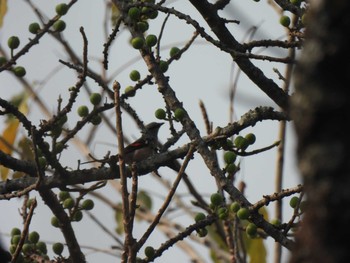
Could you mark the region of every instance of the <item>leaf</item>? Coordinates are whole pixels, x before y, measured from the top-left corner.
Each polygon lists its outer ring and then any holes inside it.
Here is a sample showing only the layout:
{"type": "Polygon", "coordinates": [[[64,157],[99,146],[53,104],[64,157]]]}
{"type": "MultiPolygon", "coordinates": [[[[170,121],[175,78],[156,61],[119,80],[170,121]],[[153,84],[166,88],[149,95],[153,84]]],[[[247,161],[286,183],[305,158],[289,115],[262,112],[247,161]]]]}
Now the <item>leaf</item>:
{"type": "MultiPolygon", "coordinates": [[[[264,242],[265,241],[261,238],[250,238],[244,233],[243,232],[247,251],[247,253],[249,257],[249,262],[252,263],[266,263],[266,261],[267,251],[264,242]]],[[[259,213],[263,215],[264,219],[268,221],[268,213],[266,207],[262,207],[259,209],[259,213]]]]}
{"type": "Polygon", "coordinates": [[[119,20],[121,16],[121,12],[120,11],[116,5],[112,3],[112,8],[111,17],[112,25],[114,26],[116,25],[118,20],[119,20]]]}
{"type": "Polygon", "coordinates": [[[0,28],[2,27],[4,18],[6,13],[7,13],[7,0],[0,0],[0,28]]]}
{"type": "MultiPolygon", "coordinates": [[[[19,125],[19,121],[15,118],[14,119],[13,117],[8,119],[6,123],[7,125],[3,131],[1,136],[0,143],[0,150],[6,154],[11,155],[13,151],[14,147],[14,143],[16,138],[19,125]]],[[[14,100],[18,103],[18,110],[24,114],[28,113],[27,96],[24,92],[19,95],[17,95],[13,97],[11,101],[15,101],[14,100]]],[[[0,165],[0,171],[1,179],[5,181],[8,177],[9,169],[0,165]]]]}

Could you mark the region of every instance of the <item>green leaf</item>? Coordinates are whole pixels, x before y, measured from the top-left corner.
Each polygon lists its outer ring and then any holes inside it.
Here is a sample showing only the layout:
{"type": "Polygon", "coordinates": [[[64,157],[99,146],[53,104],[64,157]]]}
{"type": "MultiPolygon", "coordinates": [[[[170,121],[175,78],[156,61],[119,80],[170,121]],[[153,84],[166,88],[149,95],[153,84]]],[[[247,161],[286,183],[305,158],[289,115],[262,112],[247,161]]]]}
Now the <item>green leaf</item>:
{"type": "Polygon", "coordinates": [[[2,27],[4,18],[6,13],[7,13],[7,0],[0,0],[0,28],[2,27]]]}

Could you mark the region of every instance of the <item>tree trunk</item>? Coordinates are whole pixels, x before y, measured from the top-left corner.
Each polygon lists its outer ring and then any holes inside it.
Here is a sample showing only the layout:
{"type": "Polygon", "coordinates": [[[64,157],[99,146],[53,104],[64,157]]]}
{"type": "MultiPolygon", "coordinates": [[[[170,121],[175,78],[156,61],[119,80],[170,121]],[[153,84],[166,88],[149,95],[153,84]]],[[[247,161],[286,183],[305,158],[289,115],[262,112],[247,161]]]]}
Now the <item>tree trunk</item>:
{"type": "Polygon", "coordinates": [[[292,116],[295,121],[295,127],[298,139],[297,153],[299,166],[305,186],[308,204],[301,228],[297,235],[297,240],[296,248],[292,254],[291,262],[316,262],[329,263],[350,262],[350,255],[348,239],[350,235],[350,109],[350,1],[346,0],[311,0],[311,7],[308,15],[305,47],[300,61],[296,68],[296,95],[293,99],[292,116]]]}

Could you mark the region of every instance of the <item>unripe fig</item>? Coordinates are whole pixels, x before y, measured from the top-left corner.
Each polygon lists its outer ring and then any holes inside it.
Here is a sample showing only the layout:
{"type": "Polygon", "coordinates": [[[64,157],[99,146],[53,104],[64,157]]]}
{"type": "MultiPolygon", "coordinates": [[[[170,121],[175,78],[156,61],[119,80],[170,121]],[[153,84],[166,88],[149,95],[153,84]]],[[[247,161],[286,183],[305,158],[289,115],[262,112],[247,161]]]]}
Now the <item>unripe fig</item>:
{"type": "Polygon", "coordinates": [[[81,209],[88,210],[92,210],[94,207],[94,201],[90,199],[86,199],[86,201],[85,199],[81,205],[81,209]]]}
{"type": "Polygon", "coordinates": [[[28,243],[24,243],[26,244],[23,244],[22,248],[22,252],[25,254],[29,254],[33,249],[34,248],[33,244],[28,243]]]}
{"type": "Polygon", "coordinates": [[[14,74],[18,77],[22,77],[26,75],[26,71],[24,67],[21,66],[17,66],[13,68],[13,70],[14,74]]]}
{"type": "Polygon", "coordinates": [[[56,8],[55,9],[57,14],[61,16],[62,16],[66,14],[69,8],[67,4],[63,3],[56,5],[56,8]]]}
{"type": "Polygon", "coordinates": [[[231,164],[227,164],[226,168],[225,166],[226,172],[230,174],[236,172],[237,170],[237,166],[233,163],[229,163],[231,164]]]}
{"type": "Polygon", "coordinates": [[[70,198],[70,193],[67,191],[60,191],[58,197],[59,195],[59,200],[63,201],[67,199],[68,198],[70,198]]]}
{"type": "Polygon", "coordinates": [[[53,29],[58,32],[60,32],[64,31],[66,27],[66,23],[62,20],[57,20],[53,25],[53,29]]]}
{"type": "Polygon", "coordinates": [[[239,136],[236,137],[234,141],[234,145],[239,149],[245,150],[249,144],[246,138],[243,137],[239,135],[239,136]]]}
{"type": "Polygon", "coordinates": [[[141,49],[143,47],[144,43],[144,39],[141,37],[136,37],[131,40],[131,45],[136,49],[141,49]]]}
{"type": "Polygon", "coordinates": [[[199,236],[201,237],[205,237],[208,233],[208,230],[206,228],[202,228],[197,231],[199,236]]]}
{"type": "Polygon", "coordinates": [[[149,28],[149,24],[145,21],[140,21],[142,22],[137,22],[136,26],[137,30],[143,33],[147,31],[149,28]]]}
{"type": "Polygon", "coordinates": [[[70,197],[66,199],[63,201],[63,207],[67,209],[70,209],[74,207],[75,203],[73,198],[70,197]]]}
{"type": "Polygon", "coordinates": [[[21,235],[21,230],[20,229],[15,227],[16,228],[12,228],[11,233],[11,237],[17,235],[21,235]]]}
{"type": "Polygon", "coordinates": [[[248,219],[249,218],[249,214],[250,214],[248,209],[244,207],[240,208],[237,212],[237,217],[242,220],[248,219]]]}
{"type": "Polygon", "coordinates": [[[218,193],[213,193],[215,194],[212,194],[210,198],[211,202],[214,206],[218,206],[222,204],[224,200],[223,196],[222,195],[218,193]]]}
{"type": "Polygon", "coordinates": [[[87,106],[85,105],[81,105],[83,106],[80,106],[77,110],[78,115],[81,117],[85,117],[89,114],[89,110],[87,106]]]}
{"type": "Polygon", "coordinates": [[[19,47],[20,43],[20,41],[18,37],[16,36],[11,36],[8,40],[8,45],[10,49],[15,49],[19,47]]]}
{"type": "Polygon", "coordinates": [[[166,117],[166,113],[164,109],[160,108],[156,110],[155,113],[155,117],[158,119],[165,119],[166,117]]]}
{"type": "Polygon", "coordinates": [[[147,246],[144,251],[146,256],[149,258],[152,258],[154,256],[155,252],[154,248],[151,246],[147,246]]]}
{"type": "Polygon", "coordinates": [[[136,81],[140,80],[140,76],[141,78],[139,71],[135,70],[132,70],[129,75],[129,76],[132,81],[136,81]]]}
{"type": "Polygon", "coordinates": [[[240,209],[240,205],[237,201],[233,201],[235,202],[231,203],[229,208],[231,209],[229,210],[235,213],[240,209]]]}
{"type": "Polygon", "coordinates": [[[141,12],[139,8],[137,7],[131,7],[128,11],[128,16],[133,20],[138,20],[140,17],[141,12]]]}
{"type": "Polygon", "coordinates": [[[35,23],[31,23],[28,28],[29,32],[33,34],[37,34],[38,33],[40,29],[40,25],[38,23],[34,22],[35,23]]]}
{"type": "Polygon", "coordinates": [[[252,133],[248,133],[245,137],[246,141],[247,140],[250,145],[254,144],[256,140],[256,136],[252,133]]]}
{"type": "Polygon", "coordinates": [[[30,234],[29,232],[28,239],[31,243],[35,243],[34,244],[38,242],[40,237],[39,233],[35,231],[32,231],[30,234]]]}
{"type": "Polygon", "coordinates": [[[73,221],[80,222],[83,217],[83,213],[79,210],[75,211],[75,212],[73,216],[73,221]]]}
{"type": "Polygon", "coordinates": [[[128,86],[125,88],[125,92],[124,90],[125,94],[126,94],[131,97],[135,96],[136,92],[133,86],[128,86]]]}
{"type": "Polygon", "coordinates": [[[184,118],[186,113],[184,109],[180,108],[177,108],[174,112],[174,116],[176,119],[176,120],[180,121],[184,118]]]}
{"type": "Polygon", "coordinates": [[[102,121],[102,119],[100,115],[95,115],[95,117],[94,115],[90,121],[94,126],[95,124],[95,126],[100,124],[102,121]]]}
{"type": "Polygon", "coordinates": [[[6,58],[1,56],[0,59],[0,67],[4,65],[7,61],[6,58]]]}
{"type": "Polygon", "coordinates": [[[198,222],[205,219],[206,217],[204,213],[200,212],[198,212],[195,216],[195,222],[198,222]]]}
{"type": "Polygon", "coordinates": [[[290,23],[291,22],[289,17],[285,15],[281,16],[279,21],[281,25],[285,27],[289,27],[290,23]]]}
{"type": "Polygon", "coordinates": [[[101,102],[102,98],[100,94],[98,93],[92,93],[90,96],[90,102],[94,105],[96,106],[97,105],[101,102]]]}
{"type": "Polygon", "coordinates": [[[62,243],[58,242],[56,244],[55,242],[52,246],[52,249],[55,254],[60,255],[62,254],[64,247],[64,245],[62,243]]]}
{"type": "Polygon", "coordinates": [[[54,215],[51,219],[51,225],[57,228],[59,227],[59,221],[57,217],[55,216],[54,215]]]}
{"type": "Polygon", "coordinates": [[[163,60],[160,60],[159,63],[159,67],[160,69],[163,73],[167,71],[169,67],[168,62],[163,60]]]}
{"type": "Polygon", "coordinates": [[[169,52],[170,57],[175,57],[177,58],[175,59],[177,59],[179,58],[175,56],[177,56],[179,54],[180,50],[178,47],[172,47],[169,52]]]}
{"type": "Polygon", "coordinates": [[[236,153],[235,153],[231,151],[228,151],[224,153],[224,160],[226,164],[229,164],[234,163],[237,157],[236,153]]]}
{"type": "Polygon", "coordinates": [[[290,202],[289,203],[292,208],[296,208],[299,202],[299,198],[297,196],[293,196],[290,200],[290,202]]]}
{"type": "Polygon", "coordinates": [[[257,226],[253,223],[249,223],[246,227],[246,232],[249,237],[254,237],[257,233],[257,226]]]}
{"type": "Polygon", "coordinates": [[[151,34],[147,36],[145,40],[145,42],[148,47],[152,47],[156,45],[157,43],[157,37],[155,35],[151,34]]]}
{"type": "Polygon", "coordinates": [[[44,254],[47,254],[47,248],[46,243],[45,243],[41,241],[40,241],[38,242],[37,242],[35,246],[36,248],[37,249],[44,254]]]}

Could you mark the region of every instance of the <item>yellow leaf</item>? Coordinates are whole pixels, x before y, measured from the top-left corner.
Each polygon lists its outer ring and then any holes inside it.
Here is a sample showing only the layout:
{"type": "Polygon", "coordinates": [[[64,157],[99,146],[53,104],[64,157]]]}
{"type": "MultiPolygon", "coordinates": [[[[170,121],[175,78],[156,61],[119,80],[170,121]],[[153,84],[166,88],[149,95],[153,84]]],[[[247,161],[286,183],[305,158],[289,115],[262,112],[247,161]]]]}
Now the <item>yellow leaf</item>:
{"type": "Polygon", "coordinates": [[[3,20],[5,15],[7,12],[7,0],[0,0],[0,28],[1,28],[3,24],[3,20]]]}
{"type": "MultiPolygon", "coordinates": [[[[19,121],[15,118],[11,118],[7,121],[7,125],[3,131],[2,134],[0,138],[0,150],[6,154],[11,155],[13,151],[14,147],[14,144],[16,137],[19,125],[19,121]]],[[[21,111],[25,115],[28,111],[27,98],[26,94],[21,94],[21,99],[19,105],[19,111],[21,111]]],[[[7,179],[9,170],[6,167],[0,166],[0,173],[2,181],[7,179]]]]}
{"type": "Polygon", "coordinates": [[[247,245],[247,254],[249,255],[250,263],[266,263],[266,259],[267,253],[266,248],[264,242],[262,238],[254,238],[250,240],[250,243],[248,247],[247,245]]]}

